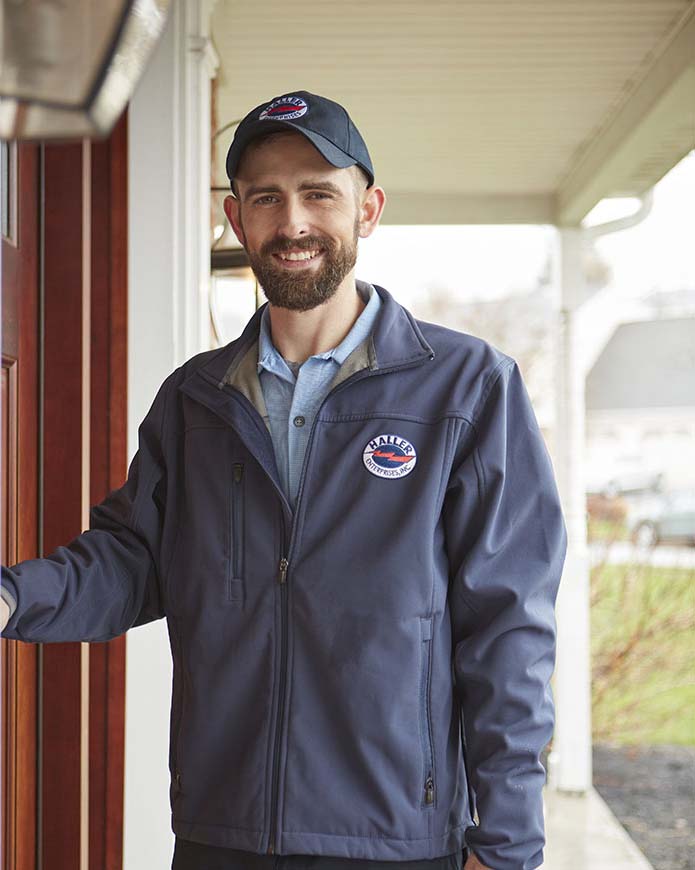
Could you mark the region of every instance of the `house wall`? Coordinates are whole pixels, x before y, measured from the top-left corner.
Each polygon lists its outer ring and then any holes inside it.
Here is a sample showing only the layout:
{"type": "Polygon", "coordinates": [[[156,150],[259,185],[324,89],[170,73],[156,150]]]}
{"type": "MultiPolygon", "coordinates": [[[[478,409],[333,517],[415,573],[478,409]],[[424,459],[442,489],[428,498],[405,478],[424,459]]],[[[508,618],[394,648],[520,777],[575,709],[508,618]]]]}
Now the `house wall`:
{"type": "MultiPolygon", "coordinates": [[[[167,26],[131,102],[129,111],[128,382],[128,462],[137,450],[137,430],[163,380],[181,363],[209,346],[209,319],[207,303],[210,254],[210,80],[217,63],[207,35],[211,1],[177,0],[173,3],[167,26]]],[[[133,870],[171,867],[174,839],[171,827],[168,762],[172,664],[166,620],[160,620],[127,632],[124,827],[124,867],[133,870]]]]}
{"type": "MultiPolygon", "coordinates": [[[[176,259],[171,255],[177,238],[169,200],[176,188],[174,177],[176,155],[174,147],[162,148],[161,143],[172,143],[176,116],[176,89],[169,76],[175,69],[176,17],[173,13],[154,55],[130,105],[129,172],[129,253],[128,452],[130,460],[137,448],[137,429],[164,378],[175,368],[177,345],[173,327],[175,312],[176,259]],[[173,182],[168,197],[162,193],[173,182]]],[[[127,633],[124,813],[124,867],[134,870],[170,866],[174,838],[170,826],[168,799],[169,775],[167,761],[168,712],[171,698],[172,665],[165,622],[161,620],[127,633]]]]}
{"type": "Polygon", "coordinates": [[[587,411],[586,424],[586,445],[587,485],[590,491],[597,491],[612,479],[630,480],[658,473],[664,474],[664,488],[669,489],[695,487],[695,407],[678,408],[617,409],[613,410],[587,411]]]}

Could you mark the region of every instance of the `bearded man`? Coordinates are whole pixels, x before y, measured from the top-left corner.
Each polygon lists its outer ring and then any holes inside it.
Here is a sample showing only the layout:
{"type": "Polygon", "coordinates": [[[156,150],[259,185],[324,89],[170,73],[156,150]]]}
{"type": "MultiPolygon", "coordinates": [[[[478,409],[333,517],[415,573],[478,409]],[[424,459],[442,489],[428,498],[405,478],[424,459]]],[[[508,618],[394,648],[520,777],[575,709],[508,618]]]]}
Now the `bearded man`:
{"type": "Polygon", "coordinates": [[[105,640],[159,618],[167,618],[174,666],[170,744],[172,828],[176,835],[173,870],[530,870],[543,861],[542,752],[552,734],[554,711],[550,681],[555,659],[555,603],[568,538],[550,459],[516,361],[481,338],[417,319],[384,288],[355,278],[358,241],[376,230],[385,204],[365,142],[344,107],[322,96],[298,90],[256,106],[239,124],[226,161],[231,187],[224,209],[267,298],[234,342],[191,358],[165,380],[139,430],[139,448],[124,485],[91,510],[90,529],[52,555],[3,570],[4,636],[27,641],[105,640]]]}

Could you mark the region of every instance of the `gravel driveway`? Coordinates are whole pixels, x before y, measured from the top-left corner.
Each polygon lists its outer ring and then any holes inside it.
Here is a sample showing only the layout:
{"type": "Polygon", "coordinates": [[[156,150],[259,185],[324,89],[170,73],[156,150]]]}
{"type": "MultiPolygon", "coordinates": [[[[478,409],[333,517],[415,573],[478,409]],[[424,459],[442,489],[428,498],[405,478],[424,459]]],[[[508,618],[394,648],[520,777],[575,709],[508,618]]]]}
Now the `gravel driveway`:
{"type": "Polygon", "coordinates": [[[695,747],[675,745],[637,746],[623,747],[596,743],[593,748],[593,784],[641,850],[652,864],[655,870],[695,870],[695,747]]]}

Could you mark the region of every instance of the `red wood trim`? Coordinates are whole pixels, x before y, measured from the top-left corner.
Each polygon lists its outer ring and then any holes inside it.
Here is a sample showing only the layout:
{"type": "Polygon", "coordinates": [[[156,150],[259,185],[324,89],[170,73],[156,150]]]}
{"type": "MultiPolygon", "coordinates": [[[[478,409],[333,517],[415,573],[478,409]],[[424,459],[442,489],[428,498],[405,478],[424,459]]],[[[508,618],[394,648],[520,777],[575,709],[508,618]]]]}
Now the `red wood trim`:
{"type": "MultiPolygon", "coordinates": [[[[92,217],[91,280],[92,284],[91,405],[91,475],[90,502],[95,504],[124,482],[127,471],[127,110],[117,124],[109,139],[92,143],[92,217]]],[[[90,801],[90,831],[89,842],[90,868],[121,870],[123,858],[123,811],[125,712],[125,664],[126,642],[124,635],[104,644],[90,644],[90,794],[99,799],[90,801]]]]}
{"type": "MultiPolygon", "coordinates": [[[[89,374],[83,371],[84,239],[85,225],[83,146],[79,143],[45,145],[44,270],[45,277],[44,398],[44,550],[46,554],[77,536],[83,529],[83,378],[89,374]]],[[[81,808],[82,786],[81,754],[82,710],[81,644],[77,643],[43,644],[42,799],[42,839],[43,870],[81,869],[81,808]]]]}
{"type": "MultiPolygon", "coordinates": [[[[19,248],[3,247],[3,283],[16,282],[21,290],[3,300],[3,356],[11,368],[21,356],[22,388],[16,420],[18,438],[6,438],[8,463],[15,440],[20,446],[16,500],[16,527],[7,526],[15,543],[3,555],[8,564],[38,555],[38,474],[44,475],[43,554],[71,540],[87,526],[87,509],[124,481],[127,469],[127,121],[125,112],[110,138],[102,142],[45,146],[44,252],[38,252],[38,213],[39,145],[21,145],[20,171],[31,186],[23,188],[19,248]],[[45,272],[45,338],[44,465],[38,469],[38,266],[41,253],[45,272]],[[89,444],[89,468],[85,468],[85,441],[89,444]]],[[[68,643],[36,645],[3,640],[3,691],[6,702],[2,712],[6,751],[4,762],[3,870],[65,869],[122,870],[125,703],[125,637],[103,644],[68,643]],[[83,777],[83,658],[89,655],[89,769],[83,777]],[[42,752],[38,757],[37,701],[39,654],[42,660],[43,687],[42,752]],[[42,819],[37,820],[37,757],[41,766],[42,819]],[[40,854],[35,851],[38,831],[40,854]]]]}
{"type": "MultiPolygon", "coordinates": [[[[16,144],[17,166],[17,236],[12,244],[3,240],[2,277],[2,364],[8,373],[7,417],[3,421],[5,471],[9,475],[4,480],[7,516],[3,521],[6,525],[5,549],[2,554],[3,565],[37,556],[38,546],[38,328],[38,280],[39,148],[34,143],[16,144]]],[[[2,639],[0,643],[2,654],[3,704],[2,718],[3,732],[3,870],[35,870],[37,823],[37,698],[38,646],[2,639]]]]}

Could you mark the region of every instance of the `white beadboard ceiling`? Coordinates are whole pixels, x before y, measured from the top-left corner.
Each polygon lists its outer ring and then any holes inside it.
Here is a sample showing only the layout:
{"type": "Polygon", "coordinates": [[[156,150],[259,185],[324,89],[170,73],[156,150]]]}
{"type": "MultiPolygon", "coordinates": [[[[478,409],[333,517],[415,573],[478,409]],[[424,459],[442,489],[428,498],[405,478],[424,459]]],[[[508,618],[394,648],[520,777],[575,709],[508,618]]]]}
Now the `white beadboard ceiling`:
{"type": "MultiPolygon", "coordinates": [[[[695,146],[695,0],[427,0],[329,0],[310,2],[217,0],[212,19],[212,38],[219,57],[216,115],[219,128],[265,100],[301,89],[323,94],[344,104],[368,143],[378,182],[387,192],[386,223],[551,223],[574,226],[604,196],[642,194],[695,146]]],[[[234,130],[229,130],[217,140],[215,183],[225,185],[224,158],[234,130]]]]}

